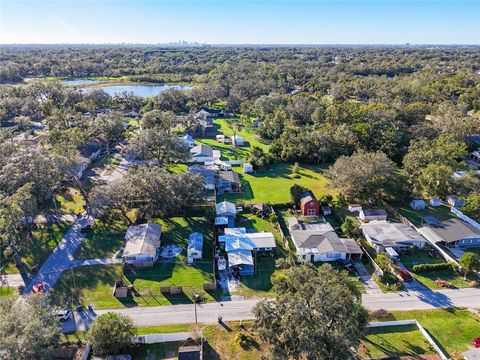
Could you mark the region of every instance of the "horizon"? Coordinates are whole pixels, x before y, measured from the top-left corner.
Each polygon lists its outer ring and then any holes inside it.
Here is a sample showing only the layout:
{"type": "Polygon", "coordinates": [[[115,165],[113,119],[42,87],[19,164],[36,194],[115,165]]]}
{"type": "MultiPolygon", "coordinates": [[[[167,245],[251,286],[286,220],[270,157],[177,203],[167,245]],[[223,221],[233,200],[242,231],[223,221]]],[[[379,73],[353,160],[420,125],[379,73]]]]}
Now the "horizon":
{"type": "Polygon", "coordinates": [[[397,46],[405,45],[420,46],[480,45],[480,1],[429,0],[425,1],[397,1],[393,0],[375,1],[280,1],[139,1],[10,1],[0,0],[0,44],[5,45],[177,45],[179,41],[186,41],[190,45],[195,44],[211,46],[397,46]]]}

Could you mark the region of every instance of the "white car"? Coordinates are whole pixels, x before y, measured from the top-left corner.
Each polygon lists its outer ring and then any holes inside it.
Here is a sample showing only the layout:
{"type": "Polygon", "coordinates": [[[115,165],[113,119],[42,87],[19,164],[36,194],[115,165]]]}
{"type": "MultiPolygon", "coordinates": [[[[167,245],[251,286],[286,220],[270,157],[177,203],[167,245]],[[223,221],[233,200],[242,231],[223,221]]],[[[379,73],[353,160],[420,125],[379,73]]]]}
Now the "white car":
{"type": "Polygon", "coordinates": [[[56,315],[57,320],[64,322],[68,320],[71,316],[71,311],[69,310],[65,310],[58,312],[56,315]]]}

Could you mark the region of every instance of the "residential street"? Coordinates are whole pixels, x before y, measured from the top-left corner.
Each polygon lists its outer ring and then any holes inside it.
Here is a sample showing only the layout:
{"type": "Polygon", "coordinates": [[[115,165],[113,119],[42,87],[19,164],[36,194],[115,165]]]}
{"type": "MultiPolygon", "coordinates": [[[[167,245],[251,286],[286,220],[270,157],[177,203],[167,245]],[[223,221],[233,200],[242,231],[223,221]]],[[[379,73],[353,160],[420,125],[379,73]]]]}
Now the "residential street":
{"type": "MultiPolygon", "coordinates": [[[[464,289],[429,291],[431,290],[391,293],[364,294],[362,298],[364,306],[371,310],[385,309],[389,311],[400,310],[425,310],[441,308],[457,307],[480,308],[480,288],[468,288],[464,289]]],[[[106,310],[99,310],[92,314],[83,313],[75,316],[78,330],[86,330],[96,316],[109,311],[113,311],[130,316],[137,326],[150,326],[168,324],[195,323],[195,312],[193,303],[188,305],[177,305],[153,307],[140,307],[106,310]]],[[[197,305],[198,323],[213,323],[217,321],[218,316],[222,316],[224,321],[253,319],[252,308],[260,300],[235,300],[230,302],[210,303],[197,305]]],[[[69,320],[65,325],[63,332],[73,331],[73,321],[69,320]]]]}

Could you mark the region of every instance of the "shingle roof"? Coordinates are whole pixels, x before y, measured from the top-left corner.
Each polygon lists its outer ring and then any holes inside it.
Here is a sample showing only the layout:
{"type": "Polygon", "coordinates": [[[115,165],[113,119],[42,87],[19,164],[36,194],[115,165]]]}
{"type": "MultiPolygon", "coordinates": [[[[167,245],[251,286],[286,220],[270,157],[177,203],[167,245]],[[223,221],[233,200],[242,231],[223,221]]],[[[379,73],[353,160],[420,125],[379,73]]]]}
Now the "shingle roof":
{"type": "Polygon", "coordinates": [[[202,144],[201,144],[193,147],[190,151],[191,155],[196,156],[202,156],[209,157],[213,157],[213,149],[209,146],[202,144]]]}
{"type": "Polygon", "coordinates": [[[228,182],[240,185],[241,183],[238,173],[234,171],[220,171],[219,173],[219,177],[224,180],[228,181],[228,182]]]}
{"type": "Polygon", "coordinates": [[[131,226],[128,229],[125,237],[126,243],[123,253],[123,257],[141,254],[146,254],[154,256],[160,244],[161,228],[163,227],[159,224],[150,223],[131,226]]]}
{"type": "Polygon", "coordinates": [[[480,230],[474,226],[460,219],[452,218],[447,220],[441,221],[430,221],[430,223],[424,223],[424,225],[435,233],[447,243],[467,238],[480,238],[480,230]]]}

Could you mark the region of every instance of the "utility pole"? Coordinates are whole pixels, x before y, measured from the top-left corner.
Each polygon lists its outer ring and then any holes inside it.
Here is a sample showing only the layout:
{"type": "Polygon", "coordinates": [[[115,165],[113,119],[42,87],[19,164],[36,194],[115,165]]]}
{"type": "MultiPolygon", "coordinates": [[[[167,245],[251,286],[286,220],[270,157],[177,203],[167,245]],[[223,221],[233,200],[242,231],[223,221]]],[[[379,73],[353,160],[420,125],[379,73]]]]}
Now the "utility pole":
{"type": "Polygon", "coordinates": [[[192,286],[193,299],[194,303],[195,322],[196,327],[198,325],[197,308],[197,296],[198,296],[192,286]]]}

